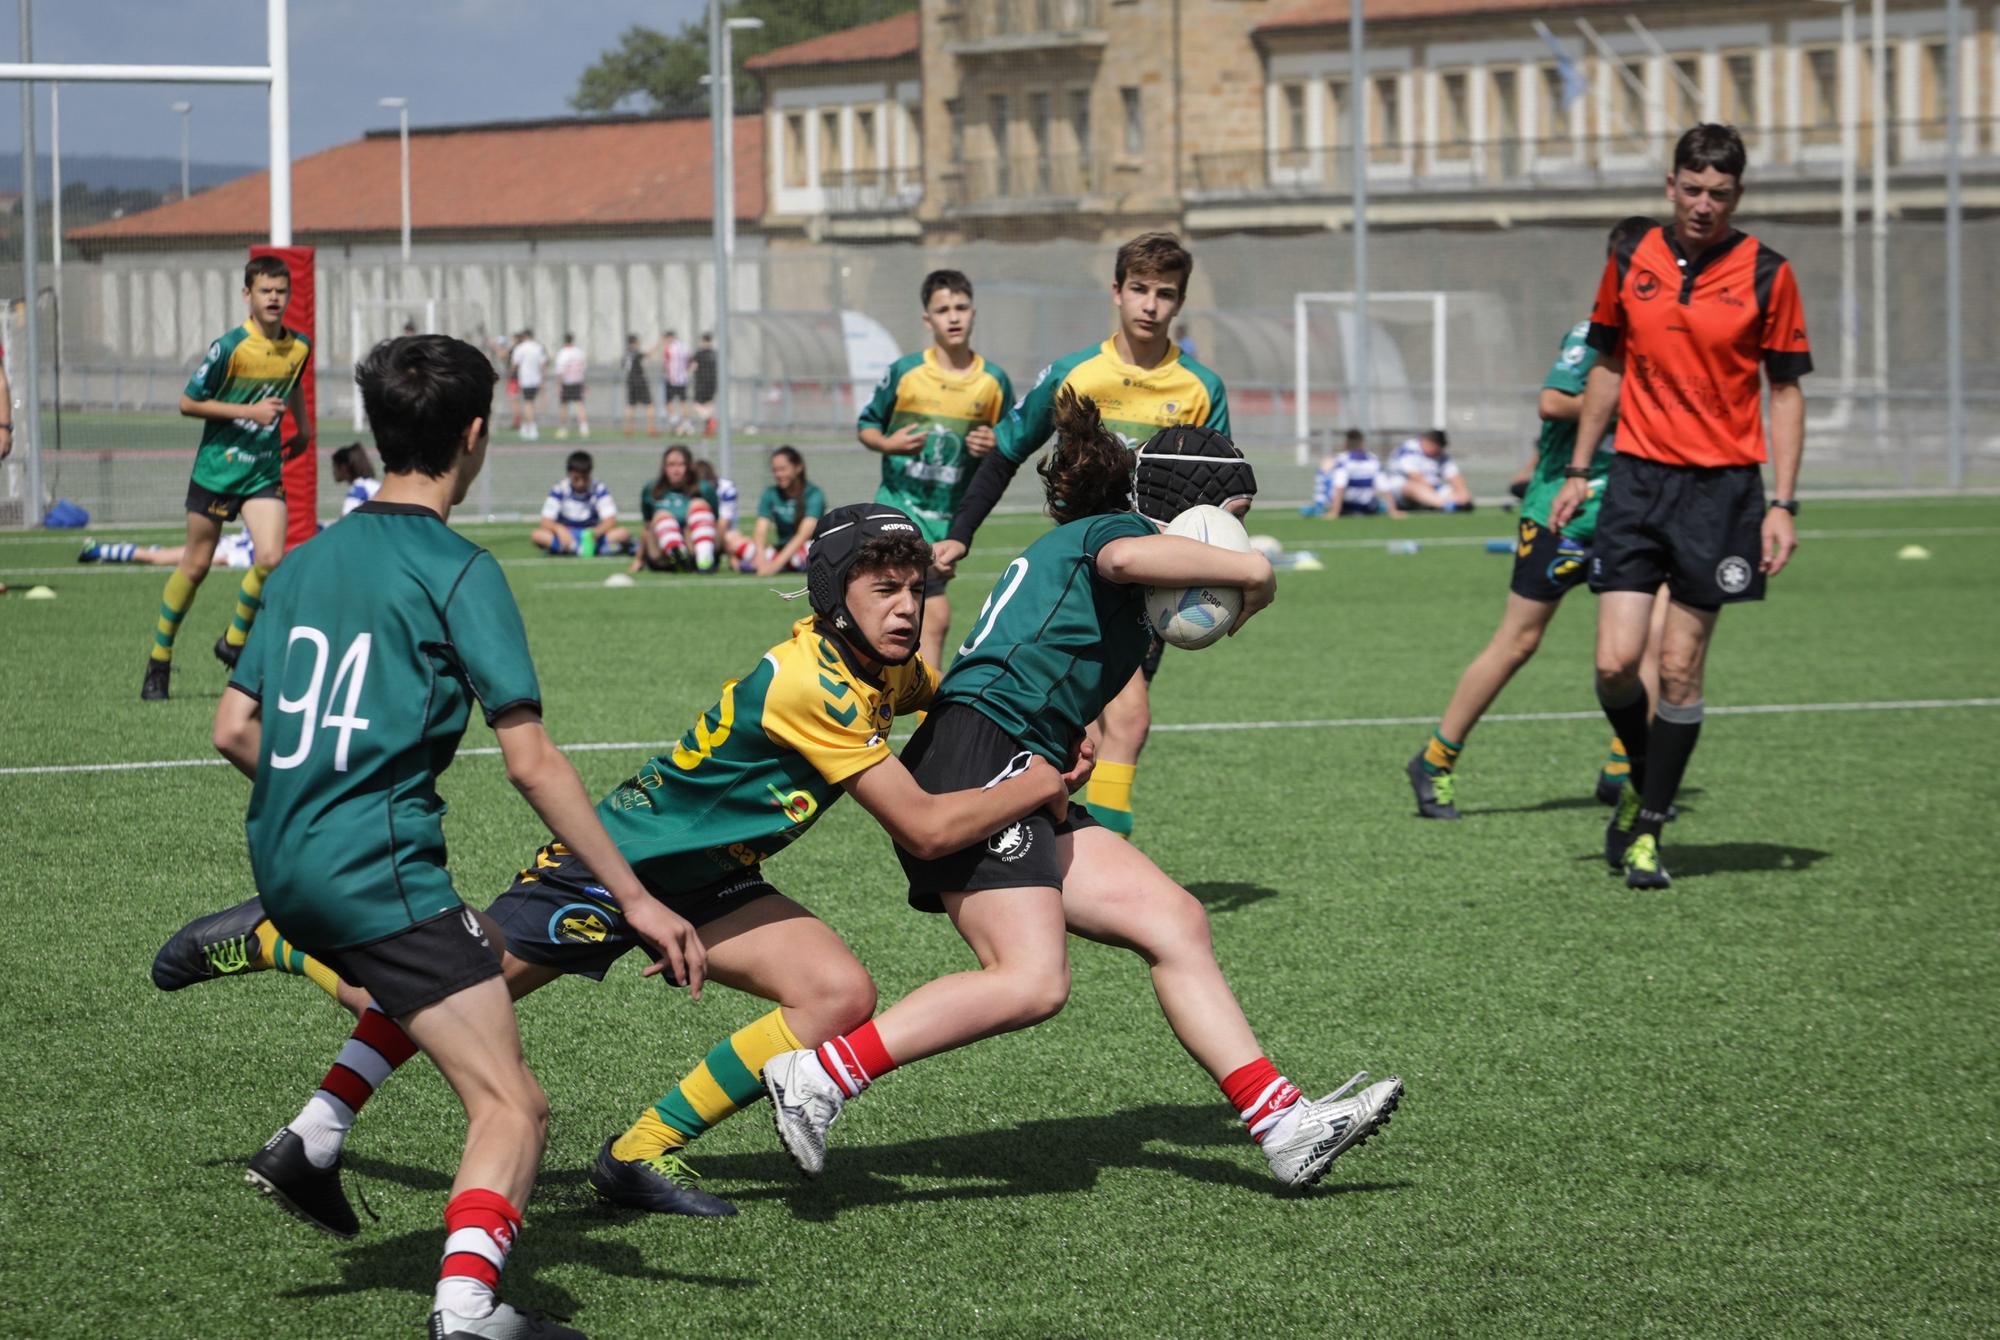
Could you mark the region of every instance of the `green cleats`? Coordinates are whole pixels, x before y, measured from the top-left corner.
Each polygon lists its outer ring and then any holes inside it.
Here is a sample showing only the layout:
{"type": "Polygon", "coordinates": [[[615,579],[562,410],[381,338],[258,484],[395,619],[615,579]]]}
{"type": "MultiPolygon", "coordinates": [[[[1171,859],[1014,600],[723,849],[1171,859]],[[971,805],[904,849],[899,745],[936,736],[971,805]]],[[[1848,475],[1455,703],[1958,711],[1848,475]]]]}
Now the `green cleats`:
{"type": "Polygon", "coordinates": [[[1633,889],[1659,890],[1671,887],[1671,881],[1660,860],[1657,838],[1650,834],[1639,834],[1630,844],[1625,852],[1623,865],[1627,887],[1633,889]]]}
{"type": "Polygon", "coordinates": [[[1641,801],[1637,788],[1627,782],[1620,791],[1615,812],[1605,831],[1605,859],[1610,870],[1615,873],[1625,869],[1625,857],[1636,836],[1636,826],[1641,808],[1641,801]]]}

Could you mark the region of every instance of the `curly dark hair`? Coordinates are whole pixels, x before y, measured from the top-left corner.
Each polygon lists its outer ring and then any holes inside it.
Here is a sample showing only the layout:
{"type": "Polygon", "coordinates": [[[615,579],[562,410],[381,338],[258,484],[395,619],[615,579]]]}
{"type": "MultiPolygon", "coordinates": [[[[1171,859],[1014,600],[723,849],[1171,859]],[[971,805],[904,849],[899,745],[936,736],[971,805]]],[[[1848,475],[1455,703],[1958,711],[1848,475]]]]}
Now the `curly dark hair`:
{"type": "Polygon", "coordinates": [[[932,561],[931,546],[919,536],[898,535],[879,535],[864,542],[858,550],[848,573],[849,583],[858,577],[886,570],[909,568],[927,571],[932,561]]]}
{"type": "Polygon", "coordinates": [[[1056,393],[1053,418],[1058,443],[1037,468],[1045,484],[1048,514],[1060,525],[1099,514],[1130,510],[1132,483],[1132,454],[1121,440],[1104,427],[1096,402],[1065,386],[1056,393]]]}

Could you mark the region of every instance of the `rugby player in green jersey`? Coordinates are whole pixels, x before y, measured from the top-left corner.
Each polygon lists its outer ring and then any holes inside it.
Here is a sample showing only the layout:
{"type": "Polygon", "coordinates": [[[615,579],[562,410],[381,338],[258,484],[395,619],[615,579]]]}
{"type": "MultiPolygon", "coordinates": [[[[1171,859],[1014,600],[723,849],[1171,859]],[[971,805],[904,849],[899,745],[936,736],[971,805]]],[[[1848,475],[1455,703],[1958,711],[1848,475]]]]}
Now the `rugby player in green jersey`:
{"type": "MultiPolygon", "coordinates": [[[[913,907],[948,914],[981,965],[922,985],[873,1020],[822,1045],[771,1058],[763,1071],[780,1137],[808,1176],[823,1170],[827,1129],[845,1105],[895,1066],[1044,1021],[1063,1007],[1070,989],[1068,934],[1131,949],[1147,963],[1161,1008],[1178,1039],[1237,1109],[1282,1185],[1310,1185],[1388,1119],[1403,1090],[1394,1077],[1347,1096],[1366,1071],[1323,1099],[1309,1100],[1266,1058],[1215,958],[1203,905],[1079,804],[1064,816],[1035,812],[944,854],[899,846],[913,907]]],[[[1062,767],[1110,699],[1132,679],[1152,640],[1142,593],[1145,585],[1239,587],[1245,603],[1231,635],[1274,598],[1274,575],[1266,558],[1158,533],[1180,511],[1255,493],[1255,476],[1228,438],[1204,427],[1170,427],[1134,451],[1103,425],[1095,405],[1065,387],[1055,402],[1057,447],[1039,468],[1055,527],[1007,564],[903,757],[918,786],[937,793],[1000,783],[1037,759],[1062,767]]]]}
{"type": "Polygon", "coordinates": [[[568,848],[591,861],[637,937],[660,947],[675,974],[699,992],[704,954],[691,926],[649,897],[604,830],[577,775],[543,729],[539,689],[522,622],[496,560],[444,524],[483,465],[495,372],[482,353],[461,341],[427,334],[379,344],[356,373],[388,478],[377,495],[292,559],[267,587],[266,613],[236,666],[213,725],[216,747],[254,783],[244,827],[264,910],[285,938],[370,995],[358,1026],[307,1107],[252,1159],[247,1180],[312,1224],[350,1237],[358,1227],[339,1187],[339,1138],[381,1074],[419,1049],[430,1056],[466,1106],[466,1148],[445,1210],[446,1242],[428,1334],[435,1340],[489,1336],[581,1337],[579,1332],[522,1315],[495,1297],[500,1271],[515,1243],[545,1142],[548,1103],[523,1060],[512,1006],[486,925],[460,901],[447,870],[437,778],[450,765],[475,700],[495,732],[511,781],[568,848]]]}
{"type": "MultiPolygon", "coordinates": [[[[705,947],[706,977],[779,1006],[716,1044],[702,1063],[602,1149],[589,1178],[603,1198],[633,1208],[698,1215],[732,1215],[734,1206],[696,1187],[679,1151],[714,1123],[763,1096],[762,1067],[768,1056],[817,1044],[865,1021],[877,1003],[874,982],[837,934],[766,881],[760,863],[800,838],[843,793],[851,793],[905,849],[935,855],[958,849],[1047,806],[1060,822],[1070,789],[1088,774],[1088,750],[1073,766],[1030,760],[1003,784],[938,796],[921,789],[885,743],[896,715],[927,708],[938,681],[916,651],[930,551],[910,517],[880,504],[855,504],[826,513],[808,559],[807,593],[814,611],[719,696],[672,749],[645,762],[596,808],[618,851],[652,895],[694,924],[705,947]]],[[[619,891],[597,873],[600,863],[558,840],[542,847],[487,914],[506,937],[505,980],[517,998],[567,973],[598,979],[635,943],[619,891]]],[[[188,925],[163,948],[153,970],[156,983],[169,990],[236,971],[284,965],[252,951],[263,913],[255,900],[188,925]]],[[[403,1058],[371,1062],[369,1093],[403,1058]]],[[[367,994],[342,984],[338,996],[351,1009],[367,1009],[367,994]]]]}
{"type": "MultiPolygon", "coordinates": [[[[1013,404],[1013,389],[1005,371],[973,351],[970,343],[975,319],[972,282],[958,270],[929,272],[920,286],[921,319],[932,337],[933,347],[900,358],[887,370],[857,421],[857,440],[882,456],[881,483],[875,499],[908,513],[933,546],[942,541],[970,486],[977,461],[995,449],[995,425],[1013,404]]],[[[944,640],[950,621],[946,572],[934,567],[929,578],[920,650],[928,664],[941,665],[944,640]]]]}
{"type": "Polygon", "coordinates": [[[213,342],[180,397],[180,414],[205,421],[185,504],[187,523],[181,560],[163,592],[142,687],[142,700],[168,699],[173,651],[179,627],[208,571],[224,523],[241,517],[254,543],[255,560],[241,582],[231,624],[214,646],[215,655],[227,666],[234,667],[261,605],[262,586],[282,557],[287,517],[282,485],[282,462],[310,445],[300,380],[310,357],[310,341],[282,324],[292,289],[288,268],[277,256],[259,256],[246,265],[243,295],[248,311],[245,322],[213,342]],[[281,441],[280,426],[288,410],[297,431],[281,441]]]}
{"type": "MultiPolygon", "coordinates": [[[[1615,453],[1608,435],[1581,476],[1588,480],[1586,502],[1560,531],[1550,525],[1550,506],[1568,476],[1586,378],[1598,355],[1587,343],[1588,320],[1568,330],[1540,392],[1538,409],[1542,424],[1537,458],[1523,498],[1510,590],[1501,621],[1487,647],[1464,669],[1442,719],[1423,749],[1405,767],[1421,818],[1457,820],[1455,765],[1472,729],[1515,674],[1533,657],[1564,595],[1584,582],[1607,468],[1615,453]]],[[[1622,742],[1614,737],[1597,783],[1598,799],[1615,805],[1630,768],[1622,742]]],[[[1609,249],[1656,226],[1654,219],[1634,215],[1612,228],[1609,249]]],[[[1665,619],[1666,600],[1656,600],[1654,636],[1646,667],[1649,692],[1658,684],[1658,629],[1665,619]]]]}

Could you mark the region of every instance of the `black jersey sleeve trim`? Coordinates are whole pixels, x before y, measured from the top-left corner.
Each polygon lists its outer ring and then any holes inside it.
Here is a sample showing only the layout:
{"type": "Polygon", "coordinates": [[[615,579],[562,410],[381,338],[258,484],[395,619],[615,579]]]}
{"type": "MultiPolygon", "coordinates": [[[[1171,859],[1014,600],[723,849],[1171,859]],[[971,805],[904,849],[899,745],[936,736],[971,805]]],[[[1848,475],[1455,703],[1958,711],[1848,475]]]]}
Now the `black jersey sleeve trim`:
{"type": "Polygon", "coordinates": [[[1753,268],[1753,288],[1757,311],[1760,317],[1767,315],[1770,309],[1772,295],[1778,275],[1786,263],[1786,258],[1760,242],[1753,268]]]}
{"type": "Polygon", "coordinates": [[[1763,362],[1769,380],[1774,383],[1794,382],[1815,370],[1810,352],[1765,350],[1763,354],[1763,362]]]}
{"type": "Polygon", "coordinates": [[[1601,354],[1609,355],[1616,354],[1619,348],[1621,331],[1617,328],[1592,321],[1586,340],[1587,345],[1601,354]]]}
{"type": "Polygon", "coordinates": [[[489,708],[482,704],[482,709],[486,723],[490,729],[500,716],[518,707],[531,707],[539,717],[542,713],[542,704],[538,698],[520,698],[489,708]]]}
{"type": "Polygon", "coordinates": [[[965,497],[953,518],[946,538],[970,548],[973,536],[1001,498],[1019,468],[1018,464],[996,449],[988,454],[976,472],[965,497]]]}

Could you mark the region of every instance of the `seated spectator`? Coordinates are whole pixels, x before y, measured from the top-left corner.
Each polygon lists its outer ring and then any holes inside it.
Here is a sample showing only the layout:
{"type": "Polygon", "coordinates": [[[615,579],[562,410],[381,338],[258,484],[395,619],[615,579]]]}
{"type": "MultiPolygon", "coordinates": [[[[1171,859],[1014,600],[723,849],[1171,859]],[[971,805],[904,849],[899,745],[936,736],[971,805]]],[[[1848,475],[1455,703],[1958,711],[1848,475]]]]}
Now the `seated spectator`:
{"type": "Polygon", "coordinates": [[[809,482],[801,454],[788,444],[774,450],[769,460],[773,483],[765,489],[760,500],[753,538],[754,572],[766,577],[788,569],[803,571],[807,546],[826,507],[823,492],[809,482]]]}
{"type": "Polygon", "coordinates": [[[330,469],[334,483],[349,485],[342,499],[341,515],[345,516],[374,497],[381,486],[365,447],[359,441],[342,447],[333,452],[330,459],[330,469]]]}
{"type": "Polygon", "coordinates": [[[755,553],[754,544],[739,529],[738,489],[732,480],[719,476],[714,464],[705,458],[695,462],[696,473],[704,482],[714,488],[717,501],[717,515],[722,550],[732,567],[742,571],[755,553]]]}
{"type": "Polygon", "coordinates": [[[622,552],[631,545],[631,532],[617,524],[617,508],[606,484],[592,479],[593,461],[589,453],[577,450],[566,459],[566,475],[551,488],[542,508],[541,519],[530,536],[535,544],[553,554],[579,554],[587,558],[599,552],[622,552]]]}
{"type": "Polygon", "coordinates": [[[1325,457],[1316,476],[1313,501],[1301,510],[1304,515],[1331,517],[1386,514],[1401,516],[1396,500],[1382,488],[1381,465],[1378,457],[1367,449],[1364,434],[1359,430],[1351,429],[1346,433],[1343,451],[1338,455],[1325,457]]]}
{"type": "Polygon", "coordinates": [[[1446,452],[1447,436],[1442,429],[1434,429],[1404,441],[1397,447],[1388,464],[1383,486],[1385,494],[1405,510],[1470,511],[1473,507],[1472,496],[1459,468],[1446,452]]]}
{"type": "MultiPolygon", "coordinates": [[[[77,561],[81,563],[131,564],[168,567],[178,566],[184,554],[183,545],[163,546],[143,545],[130,542],[103,542],[87,539],[77,561]]],[[[226,568],[247,570],[253,566],[254,547],[246,530],[239,525],[237,529],[223,535],[214,548],[209,563],[210,570],[226,568]]]]}
{"type": "Polygon", "coordinates": [[[677,443],[664,451],[659,475],[644,486],[640,496],[642,526],[631,570],[712,572],[716,565],[718,533],[716,488],[699,477],[690,449],[677,443]]]}

